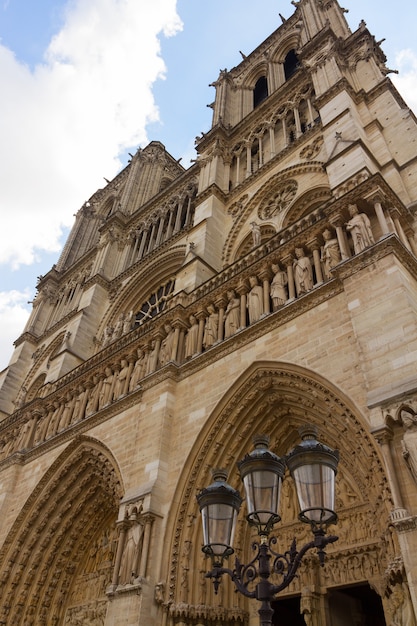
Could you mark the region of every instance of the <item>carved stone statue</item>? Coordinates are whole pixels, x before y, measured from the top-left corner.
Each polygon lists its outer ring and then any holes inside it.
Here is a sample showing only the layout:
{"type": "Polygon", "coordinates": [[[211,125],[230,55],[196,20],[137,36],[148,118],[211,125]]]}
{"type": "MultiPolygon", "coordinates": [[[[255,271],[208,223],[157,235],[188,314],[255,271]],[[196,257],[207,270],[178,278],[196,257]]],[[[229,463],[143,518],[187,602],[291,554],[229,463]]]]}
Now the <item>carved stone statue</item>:
{"type": "Polygon", "coordinates": [[[260,227],[255,221],[251,222],[252,231],[253,247],[258,247],[261,243],[261,231],[260,227]]]}
{"type": "Polygon", "coordinates": [[[333,237],[330,230],[326,229],[323,233],[324,244],[321,249],[321,260],[323,264],[324,274],[327,279],[333,278],[331,271],[341,260],[341,256],[337,239],[333,237]]]}
{"type": "Polygon", "coordinates": [[[260,319],[264,312],[263,299],[263,290],[262,286],[258,284],[258,280],[256,276],[250,276],[249,281],[251,288],[247,296],[247,306],[249,314],[249,323],[251,324],[255,322],[260,319]]]}
{"type": "Polygon", "coordinates": [[[104,330],[103,341],[102,345],[104,347],[108,345],[112,342],[114,330],[112,326],[107,326],[104,330]]]}
{"type": "Polygon", "coordinates": [[[119,577],[119,584],[121,585],[132,584],[137,577],[138,573],[137,571],[139,554],[138,554],[142,530],[142,526],[137,523],[130,526],[126,534],[121,565],[120,564],[119,577]]]}
{"type": "Polygon", "coordinates": [[[225,311],[225,338],[229,337],[236,333],[239,328],[240,324],[240,300],[235,294],[234,290],[227,291],[228,304],[225,311]]]}
{"type": "Polygon", "coordinates": [[[122,335],[123,331],[123,327],[125,318],[125,315],[122,311],[119,316],[117,320],[116,324],[114,328],[113,337],[112,339],[114,340],[118,338],[122,335]]]}
{"type": "Polygon", "coordinates": [[[416,626],[416,623],[409,593],[408,586],[404,583],[395,585],[390,601],[391,615],[391,620],[389,626],[416,626]]]}
{"type": "Polygon", "coordinates": [[[100,409],[112,402],[111,392],[113,381],[113,373],[110,367],[105,368],[105,377],[102,382],[99,397],[99,407],[100,409]]]}
{"type": "Polygon", "coordinates": [[[164,600],[165,583],[163,582],[159,582],[155,585],[154,598],[156,603],[159,604],[163,604],[164,600]]]}
{"type": "Polygon", "coordinates": [[[185,358],[189,359],[194,356],[197,352],[198,348],[198,341],[199,325],[194,315],[190,315],[189,319],[190,325],[185,340],[185,358]]]}
{"type": "Polygon", "coordinates": [[[295,285],[296,287],[297,297],[309,291],[313,288],[313,277],[311,261],[305,254],[303,248],[296,248],[295,253],[296,257],[293,263],[295,285]]]}
{"type": "Polygon", "coordinates": [[[127,360],[123,359],[121,362],[121,368],[117,376],[117,380],[116,380],[114,392],[114,399],[117,399],[122,396],[125,392],[125,387],[127,382],[127,378],[129,370],[129,366],[127,360]]]}
{"type": "Polygon", "coordinates": [[[272,270],[274,273],[270,288],[270,294],[272,301],[274,311],[278,310],[278,308],[284,305],[288,298],[287,291],[287,285],[288,281],[286,272],[280,269],[278,264],[272,265],[272,270]]]}
{"type": "Polygon", "coordinates": [[[209,304],[207,308],[209,314],[205,322],[205,326],[203,340],[203,345],[205,349],[209,348],[215,344],[218,338],[218,322],[219,316],[213,304],[209,304]]]}
{"type": "Polygon", "coordinates": [[[125,334],[129,332],[132,328],[133,310],[129,311],[125,316],[123,322],[123,334],[125,334]]]}
{"type": "Polygon", "coordinates": [[[348,209],[351,219],[346,224],[346,228],[350,233],[352,238],[355,254],[357,254],[374,243],[375,243],[368,216],[364,213],[359,213],[358,209],[356,205],[349,205],[348,209]]]}
{"type": "Polygon", "coordinates": [[[166,323],[164,328],[166,335],[161,344],[159,355],[159,363],[161,367],[167,363],[172,359],[172,351],[174,339],[175,332],[170,323],[166,323]]]}
{"type": "Polygon", "coordinates": [[[146,357],[144,352],[139,348],[137,352],[137,358],[129,383],[129,391],[133,391],[135,389],[139,386],[139,382],[146,372],[146,357]]]}
{"type": "Polygon", "coordinates": [[[410,408],[401,410],[401,421],[404,429],[404,433],[402,441],[403,456],[416,483],[417,483],[417,414],[410,408]]]}

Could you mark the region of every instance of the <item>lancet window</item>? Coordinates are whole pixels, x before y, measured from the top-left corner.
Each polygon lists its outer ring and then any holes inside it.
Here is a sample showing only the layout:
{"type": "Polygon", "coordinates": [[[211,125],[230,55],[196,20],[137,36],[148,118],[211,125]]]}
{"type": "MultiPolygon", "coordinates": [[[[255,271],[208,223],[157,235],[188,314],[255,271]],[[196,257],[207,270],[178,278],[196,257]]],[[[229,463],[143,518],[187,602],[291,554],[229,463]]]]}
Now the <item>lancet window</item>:
{"type": "Polygon", "coordinates": [[[253,93],[253,104],[255,108],[265,100],[268,96],[268,86],[267,79],[264,75],[257,80],[253,93]]]}
{"type": "Polygon", "coordinates": [[[285,79],[287,80],[293,76],[299,67],[299,61],[296,53],[294,49],[291,49],[287,54],[284,61],[284,71],[285,79]]]}
{"type": "Polygon", "coordinates": [[[319,122],[319,115],[313,105],[314,97],[314,91],[311,85],[306,85],[304,89],[291,97],[291,106],[288,104],[282,107],[274,114],[273,118],[263,122],[246,138],[240,141],[232,149],[232,158],[230,166],[230,174],[229,189],[233,189],[254,173],[277,154],[289,146],[319,122]]]}
{"type": "Polygon", "coordinates": [[[192,226],[193,222],[195,207],[194,201],[196,193],[194,185],[178,197],[174,199],[166,205],[157,209],[144,220],[136,229],[131,232],[131,237],[132,241],[130,254],[128,260],[128,266],[138,261],[148,255],[173,236],[180,232],[192,226]]]}

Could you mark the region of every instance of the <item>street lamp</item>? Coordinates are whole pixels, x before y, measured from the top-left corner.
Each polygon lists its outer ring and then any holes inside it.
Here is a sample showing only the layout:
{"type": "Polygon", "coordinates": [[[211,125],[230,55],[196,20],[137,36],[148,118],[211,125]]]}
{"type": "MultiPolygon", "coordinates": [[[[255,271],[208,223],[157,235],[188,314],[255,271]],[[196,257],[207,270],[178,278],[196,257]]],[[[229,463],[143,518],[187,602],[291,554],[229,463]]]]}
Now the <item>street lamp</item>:
{"type": "Polygon", "coordinates": [[[285,458],[280,458],[268,449],[269,439],[265,434],[254,437],[254,450],[237,463],[245,491],[247,506],[247,522],[256,528],[261,541],[254,543],[255,556],[248,565],[241,564],[236,556],[234,570],[223,566],[224,560],[234,553],[232,545],[237,518],[242,499],[239,493],[226,482],[227,475],[224,470],[213,470],[214,482],[196,496],[202,516],[204,541],[203,552],[212,559],[212,570],[205,575],[213,580],[215,592],[217,594],[223,573],[229,575],[238,591],[247,597],[256,599],[261,602],[259,613],[261,626],[271,626],[273,611],[271,604],[277,594],[288,586],[294,578],[305,552],[316,547],[321,566],[324,562],[326,545],[337,540],[336,536],[326,536],[327,526],[338,521],[334,511],[335,479],[339,457],[338,452],[317,441],[317,429],[309,424],[299,430],[302,440],[285,458]],[[286,465],[294,481],[301,510],[298,518],[312,527],[313,539],[298,551],[295,538],[289,549],[280,555],[271,547],[277,543],[276,537],[269,537],[274,525],[280,521],[279,508],[280,493],[286,465]],[[278,575],[280,582],[274,584],[269,580],[272,574],[278,575]]]}

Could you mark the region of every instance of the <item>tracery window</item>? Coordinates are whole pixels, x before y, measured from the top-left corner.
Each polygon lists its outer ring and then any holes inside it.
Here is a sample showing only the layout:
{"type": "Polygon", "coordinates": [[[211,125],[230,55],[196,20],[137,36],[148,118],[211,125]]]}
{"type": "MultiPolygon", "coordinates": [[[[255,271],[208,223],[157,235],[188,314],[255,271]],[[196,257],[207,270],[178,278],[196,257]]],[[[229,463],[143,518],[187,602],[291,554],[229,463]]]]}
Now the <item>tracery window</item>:
{"type": "Polygon", "coordinates": [[[161,312],[165,309],[168,300],[173,291],[174,285],[174,280],[169,280],[168,282],[162,285],[147,298],[140,307],[139,311],[135,315],[135,326],[141,325],[161,312]]]}

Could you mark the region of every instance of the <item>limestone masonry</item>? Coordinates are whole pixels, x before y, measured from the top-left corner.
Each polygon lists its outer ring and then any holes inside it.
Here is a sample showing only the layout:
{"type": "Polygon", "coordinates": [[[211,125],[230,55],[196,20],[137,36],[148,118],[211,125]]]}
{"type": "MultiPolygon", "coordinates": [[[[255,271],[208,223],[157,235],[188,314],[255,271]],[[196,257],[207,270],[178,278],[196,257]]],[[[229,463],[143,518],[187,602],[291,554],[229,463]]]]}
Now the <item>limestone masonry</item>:
{"type": "MultiPolygon", "coordinates": [[[[59,261],[40,281],[32,312],[7,369],[0,373],[0,624],[10,626],[257,626],[257,602],[235,593],[231,581],[224,580],[217,595],[205,573],[211,568],[202,551],[202,529],[196,494],[211,482],[211,468],[226,468],[231,486],[242,491],[236,463],[251,449],[254,434],[269,434],[271,450],[281,457],[300,441],[298,429],[307,423],[317,426],[320,440],[341,452],[336,489],[337,524],[331,529],[340,539],[329,547],[323,569],[314,551],[304,559],[299,576],[274,604],[275,626],[417,626],[417,244],[415,239],[417,199],[417,120],[390,80],[385,55],[363,21],[353,33],[337,0],[298,0],[292,15],[234,69],[221,71],[216,81],[212,128],[196,139],[197,161],[185,170],[158,141],[138,150],[124,170],[80,208],[59,261]]],[[[294,485],[286,479],[281,500],[281,522],[275,529],[279,549],[286,550],[295,536],[299,545],[310,540],[310,530],[299,521],[294,485]]],[[[243,504],[235,540],[236,553],[243,562],[251,561],[253,534],[246,523],[243,504]]]]}

